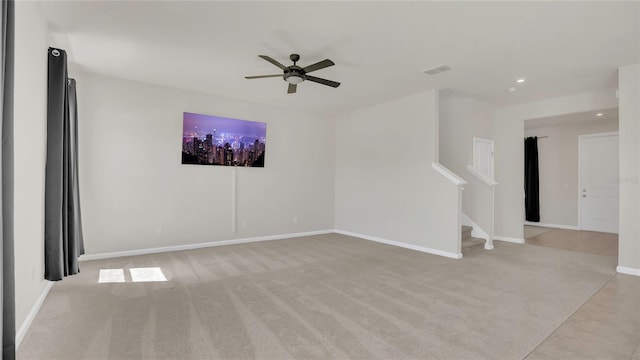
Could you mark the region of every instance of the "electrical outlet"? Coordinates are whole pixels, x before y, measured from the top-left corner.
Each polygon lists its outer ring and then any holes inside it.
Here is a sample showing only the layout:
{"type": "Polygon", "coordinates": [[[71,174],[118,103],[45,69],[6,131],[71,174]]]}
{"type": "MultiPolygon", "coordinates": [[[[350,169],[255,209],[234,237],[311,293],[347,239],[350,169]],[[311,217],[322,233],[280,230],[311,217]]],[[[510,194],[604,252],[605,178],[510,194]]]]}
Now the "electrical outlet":
{"type": "Polygon", "coordinates": [[[247,228],[248,226],[248,222],[246,219],[242,221],[242,226],[243,228],[247,228]]]}
{"type": "Polygon", "coordinates": [[[164,228],[162,226],[158,226],[156,229],[156,235],[160,236],[164,234],[164,228]]]}
{"type": "Polygon", "coordinates": [[[293,223],[296,224],[298,223],[298,218],[299,217],[295,216],[293,218],[293,223]]]}

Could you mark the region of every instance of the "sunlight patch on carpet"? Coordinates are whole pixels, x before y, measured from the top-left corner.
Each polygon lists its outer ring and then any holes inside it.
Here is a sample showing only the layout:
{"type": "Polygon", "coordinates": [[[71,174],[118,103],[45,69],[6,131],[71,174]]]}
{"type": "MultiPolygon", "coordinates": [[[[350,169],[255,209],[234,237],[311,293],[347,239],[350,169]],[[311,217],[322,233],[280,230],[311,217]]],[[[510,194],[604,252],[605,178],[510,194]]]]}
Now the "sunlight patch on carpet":
{"type": "Polygon", "coordinates": [[[120,283],[125,282],[124,272],[123,269],[100,269],[98,283],[120,283]]]}
{"type": "Polygon", "coordinates": [[[152,267],[150,268],[134,268],[130,269],[131,276],[133,282],[162,282],[167,280],[161,269],[158,267],[152,267]]]}

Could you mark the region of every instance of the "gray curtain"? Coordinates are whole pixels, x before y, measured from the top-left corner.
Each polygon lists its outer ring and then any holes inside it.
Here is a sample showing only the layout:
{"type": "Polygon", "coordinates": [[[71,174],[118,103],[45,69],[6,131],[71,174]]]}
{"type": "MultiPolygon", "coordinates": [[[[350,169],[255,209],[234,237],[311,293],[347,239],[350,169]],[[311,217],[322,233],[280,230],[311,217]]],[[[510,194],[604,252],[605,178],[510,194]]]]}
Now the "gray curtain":
{"type": "Polygon", "coordinates": [[[84,253],[80,208],[78,174],[76,85],[74,80],[68,78],[66,51],[49,47],[48,58],[48,100],[46,176],[45,187],[45,279],[55,281],[79,272],[78,257],[84,253]]]}
{"type": "Polygon", "coordinates": [[[0,194],[1,206],[2,245],[0,258],[2,262],[0,279],[2,283],[0,301],[2,305],[2,317],[0,321],[2,325],[2,360],[15,360],[15,304],[14,253],[13,208],[14,175],[13,170],[13,95],[14,69],[14,1],[2,1],[0,38],[1,37],[0,59],[2,68],[0,72],[0,91],[2,99],[0,106],[2,115],[1,123],[1,164],[0,168],[2,185],[0,194]]]}

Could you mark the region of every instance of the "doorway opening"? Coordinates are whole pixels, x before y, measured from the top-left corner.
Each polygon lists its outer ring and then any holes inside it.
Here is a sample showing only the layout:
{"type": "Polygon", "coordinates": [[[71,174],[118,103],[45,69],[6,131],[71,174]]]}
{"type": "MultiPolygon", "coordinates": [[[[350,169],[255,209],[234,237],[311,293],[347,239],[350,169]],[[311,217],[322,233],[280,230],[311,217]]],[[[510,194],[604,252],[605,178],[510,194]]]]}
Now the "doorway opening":
{"type": "Polygon", "coordinates": [[[525,208],[524,231],[525,243],[610,256],[617,256],[618,246],[618,175],[618,108],[612,108],[529,120],[524,122],[525,138],[534,138],[528,142],[537,144],[537,167],[534,172],[529,171],[525,172],[525,180],[530,187],[537,184],[537,191],[528,190],[525,196],[525,204],[539,204],[537,221],[526,221],[528,210],[528,219],[537,218],[530,211],[536,207],[525,208]],[[537,182],[527,177],[527,173],[538,175],[537,182]],[[537,200],[531,197],[538,195],[537,200]]]}

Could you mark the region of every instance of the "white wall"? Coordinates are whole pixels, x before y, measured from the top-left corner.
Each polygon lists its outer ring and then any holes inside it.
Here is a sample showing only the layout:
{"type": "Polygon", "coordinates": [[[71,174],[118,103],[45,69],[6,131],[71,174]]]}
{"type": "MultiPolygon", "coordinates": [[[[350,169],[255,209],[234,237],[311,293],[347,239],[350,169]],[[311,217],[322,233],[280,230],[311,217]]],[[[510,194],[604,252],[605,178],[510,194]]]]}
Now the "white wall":
{"type": "Polygon", "coordinates": [[[618,103],[614,89],[598,92],[581,94],[498,108],[495,114],[494,132],[496,181],[500,185],[496,186],[495,231],[496,236],[518,239],[523,239],[524,203],[523,195],[524,179],[524,147],[523,143],[524,131],[524,120],[591,111],[596,110],[617,107],[618,103]]]}
{"type": "Polygon", "coordinates": [[[473,164],[473,137],[493,140],[493,119],[495,110],[493,106],[452,90],[444,90],[440,92],[439,116],[439,162],[468,182],[462,194],[462,211],[488,235],[493,233],[493,189],[478,178],[467,171],[466,167],[473,164]]]}
{"type": "Polygon", "coordinates": [[[587,121],[576,123],[559,123],[554,126],[536,126],[536,120],[525,121],[525,136],[549,136],[538,140],[540,212],[540,223],[573,226],[578,226],[578,195],[579,191],[578,184],[578,136],[582,135],[618,131],[618,119],[614,118],[594,121],[587,121]]]}
{"type": "Polygon", "coordinates": [[[49,44],[49,31],[45,22],[39,11],[37,3],[18,1],[15,5],[15,105],[14,124],[15,178],[15,273],[16,295],[16,327],[20,328],[45,287],[44,272],[44,191],[46,147],[47,85],[47,51],[49,44]]]}
{"type": "Polygon", "coordinates": [[[81,201],[86,251],[91,254],[208,242],[251,237],[333,229],[334,135],[331,120],[223,98],[79,72],[71,72],[77,81],[79,112],[79,158],[81,201]],[[237,168],[215,166],[181,165],[182,115],[184,111],[266,122],[267,128],[266,164],[264,168],[237,168]],[[237,170],[237,233],[232,232],[233,174],[237,170]]]}
{"type": "Polygon", "coordinates": [[[619,97],[620,157],[620,201],[619,266],[628,268],[635,269],[636,275],[640,275],[640,193],[639,189],[640,157],[640,63],[619,68],[619,97]]]}
{"type": "Polygon", "coordinates": [[[498,109],[494,124],[495,181],[499,184],[495,190],[495,235],[516,240],[523,241],[523,210],[524,204],[523,200],[524,168],[523,159],[524,155],[523,146],[524,127],[522,118],[515,114],[504,113],[504,110],[498,109]]]}
{"type": "Polygon", "coordinates": [[[458,255],[457,235],[460,231],[457,221],[458,201],[457,187],[432,169],[431,163],[436,160],[437,136],[437,91],[430,91],[384,103],[338,117],[336,124],[336,159],[335,216],[337,229],[355,233],[443,251],[458,255]]]}
{"type": "Polygon", "coordinates": [[[473,138],[477,137],[491,140],[493,136],[493,118],[495,110],[493,106],[452,90],[442,90],[439,97],[440,101],[439,142],[439,162],[460,176],[466,179],[465,169],[467,165],[472,165],[473,159],[473,138]]]}

